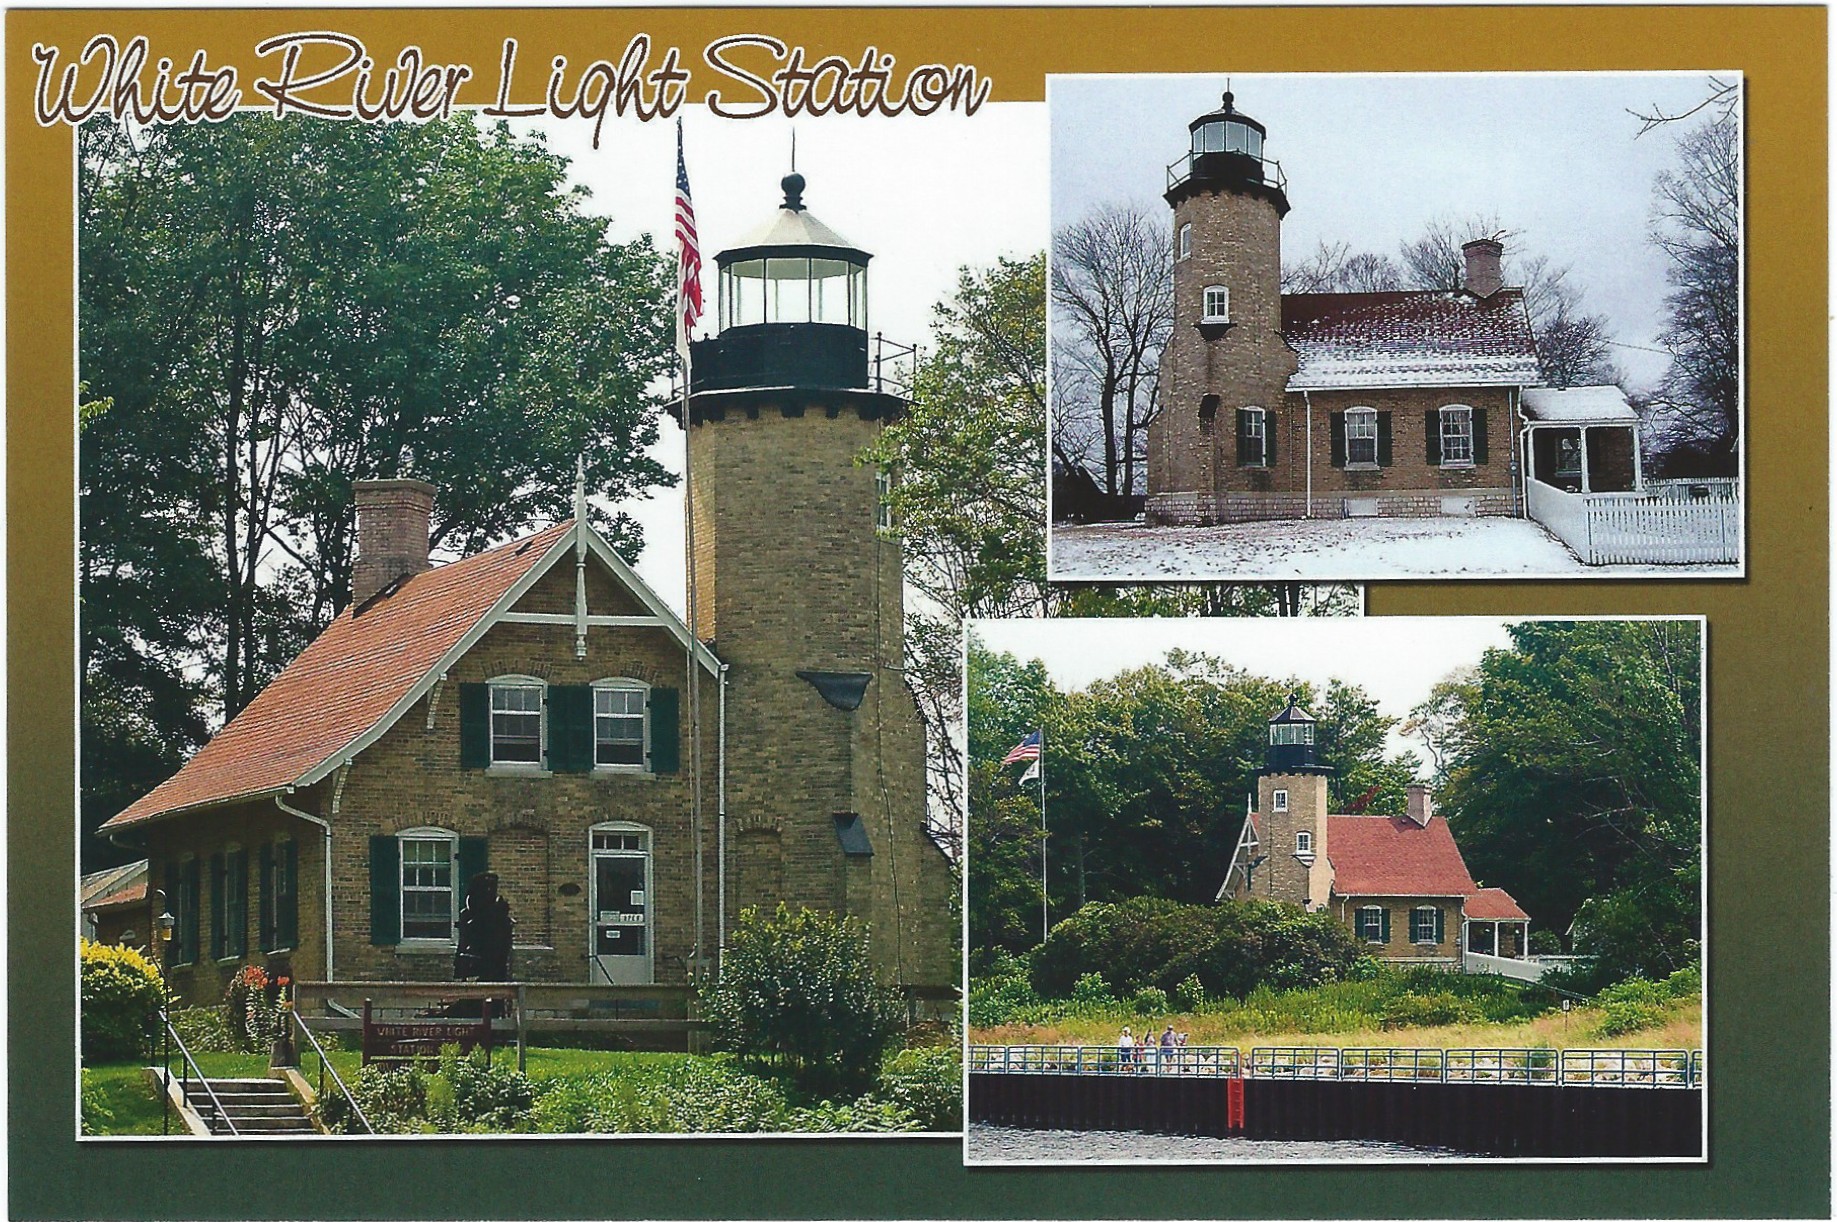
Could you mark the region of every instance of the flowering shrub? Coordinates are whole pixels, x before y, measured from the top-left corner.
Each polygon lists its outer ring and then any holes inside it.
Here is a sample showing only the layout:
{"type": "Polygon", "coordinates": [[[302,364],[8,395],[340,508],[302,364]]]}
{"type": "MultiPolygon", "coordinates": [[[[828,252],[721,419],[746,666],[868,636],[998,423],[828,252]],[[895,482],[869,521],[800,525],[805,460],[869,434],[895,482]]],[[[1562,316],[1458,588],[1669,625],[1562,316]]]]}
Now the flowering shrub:
{"type": "Polygon", "coordinates": [[[225,1024],[234,1043],[242,1049],[261,1050],[271,1044],[279,1030],[285,1011],[283,1002],[290,979],[284,976],[271,978],[260,965],[250,964],[240,969],[232,979],[224,998],[225,1024]]]}
{"type": "Polygon", "coordinates": [[[138,951],[128,947],[105,945],[85,939],[81,943],[81,1043],[83,1059],[91,1062],[128,1059],[145,1050],[164,995],[158,969],[138,951]]]}

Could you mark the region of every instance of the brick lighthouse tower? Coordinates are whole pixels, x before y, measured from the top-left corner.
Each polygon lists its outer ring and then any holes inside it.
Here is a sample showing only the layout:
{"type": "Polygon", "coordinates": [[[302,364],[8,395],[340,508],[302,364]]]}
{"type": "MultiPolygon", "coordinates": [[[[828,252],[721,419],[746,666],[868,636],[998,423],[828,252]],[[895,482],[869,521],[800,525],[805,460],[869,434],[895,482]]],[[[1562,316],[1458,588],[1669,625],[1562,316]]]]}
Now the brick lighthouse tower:
{"type": "Polygon", "coordinates": [[[719,270],[719,333],[692,346],[688,410],[690,487],[695,549],[696,632],[727,661],[728,911],[785,902],[853,915],[871,924],[874,958],[884,980],[923,991],[950,985],[958,976],[951,952],[949,863],[925,831],[924,733],[903,674],[903,555],[882,509],[885,474],[857,459],[907,403],[870,378],[867,279],[870,255],[815,217],[803,203],[804,177],[793,172],[782,180],[783,202],[760,226],[714,258],[719,270]]]}
{"type": "Polygon", "coordinates": [[[1190,122],[1190,150],[1170,167],[1166,200],[1174,216],[1174,327],[1161,359],[1162,412],[1149,427],[1147,513],[1152,522],[1205,524],[1256,517],[1305,516],[1303,437],[1283,407],[1286,383],[1297,367],[1296,356],[1281,337],[1280,230],[1289,205],[1280,165],[1265,158],[1265,126],[1235,109],[1233,94],[1225,92],[1220,108],[1190,122]]]}

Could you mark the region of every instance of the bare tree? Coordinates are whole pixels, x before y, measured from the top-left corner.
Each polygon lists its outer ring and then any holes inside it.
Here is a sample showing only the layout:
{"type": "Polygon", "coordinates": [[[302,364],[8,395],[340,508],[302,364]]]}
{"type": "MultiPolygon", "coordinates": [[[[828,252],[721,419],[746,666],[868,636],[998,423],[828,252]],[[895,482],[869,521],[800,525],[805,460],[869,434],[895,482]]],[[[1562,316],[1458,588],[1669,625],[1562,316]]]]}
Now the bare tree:
{"type": "Polygon", "coordinates": [[[1677,166],[1655,180],[1651,239],[1668,259],[1667,278],[1672,290],[1665,299],[1668,321],[1659,339],[1673,359],[1663,387],[1674,447],[1699,454],[1705,473],[1735,471],[1739,440],[1740,348],[1741,188],[1739,126],[1732,106],[1679,137],[1677,166]]]}
{"type": "Polygon", "coordinates": [[[1708,79],[1708,93],[1696,105],[1677,113],[1667,113],[1654,102],[1645,112],[1630,109],[1626,112],[1642,122],[1635,138],[1666,125],[1683,121],[1700,114],[1707,114],[1713,123],[1732,123],[1740,104],[1740,86],[1738,82],[1729,82],[1711,75],[1708,79]]]}
{"type": "Polygon", "coordinates": [[[1309,257],[1298,263],[1283,266],[1282,289],[1284,293],[1344,293],[1394,291],[1403,288],[1403,273],[1397,262],[1386,255],[1372,252],[1353,253],[1347,242],[1329,243],[1323,240],[1309,257]]]}
{"type": "Polygon", "coordinates": [[[1079,394],[1064,405],[1069,418],[1085,417],[1102,440],[1102,474],[1105,491],[1112,496],[1134,492],[1138,468],[1145,456],[1146,430],[1156,414],[1160,352],[1173,328],[1172,245],[1164,223],[1139,206],[1106,206],[1054,234],[1052,295],[1055,306],[1055,347],[1082,376],[1065,379],[1069,394],[1079,394]]]}

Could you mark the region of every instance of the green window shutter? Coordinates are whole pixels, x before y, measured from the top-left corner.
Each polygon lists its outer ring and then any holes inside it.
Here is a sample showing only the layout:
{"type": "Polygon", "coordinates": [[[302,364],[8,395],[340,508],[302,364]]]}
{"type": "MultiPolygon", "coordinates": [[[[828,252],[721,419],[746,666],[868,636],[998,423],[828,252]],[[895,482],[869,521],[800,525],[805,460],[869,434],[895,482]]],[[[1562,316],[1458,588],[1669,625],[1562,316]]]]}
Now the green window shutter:
{"type": "Polygon", "coordinates": [[[1439,409],[1427,409],[1424,414],[1426,461],[1431,467],[1441,464],[1441,444],[1440,431],[1441,413],[1439,409]]]}
{"type": "Polygon", "coordinates": [[[1249,438],[1249,423],[1250,413],[1245,409],[1241,408],[1236,410],[1236,437],[1237,449],[1236,460],[1239,467],[1248,465],[1251,461],[1249,438]]]}
{"type": "Polygon", "coordinates": [[[1393,464],[1391,412],[1382,411],[1377,414],[1377,460],[1379,466],[1388,466],[1393,464]]]}
{"type": "Polygon", "coordinates": [[[230,924],[227,954],[239,958],[246,955],[248,947],[247,933],[248,913],[248,855],[246,850],[238,850],[230,855],[227,864],[229,892],[230,924]]]}
{"type": "Polygon", "coordinates": [[[1486,409],[1475,407],[1472,411],[1473,459],[1476,465],[1485,465],[1488,461],[1486,422],[1486,409]]]}
{"type": "Polygon", "coordinates": [[[200,880],[201,864],[195,857],[185,865],[182,885],[185,895],[186,919],[184,925],[184,945],[183,962],[196,962],[199,953],[200,917],[200,880]]]}
{"type": "Polygon", "coordinates": [[[400,855],[398,842],[394,836],[374,835],[370,839],[370,895],[371,943],[377,945],[394,945],[400,941],[400,855]]]}
{"type": "Polygon", "coordinates": [[[1384,944],[1389,944],[1391,940],[1391,929],[1390,912],[1388,907],[1380,908],[1380,941],[1384,944]]]}
{"type": "Polygon", "coordinates": [[[1342,469],[1346,464],[1347,443],[1345,413],[1340,411],[1330,413],[1331,466],[1342,469]]]}
{"type": "Polygon", "coordinates": [[[679,691],[673,688],[655,687],[650,690],[648,701],[651,771],[662,774],[673,774],[680,770],[681,747],[680,738],[679,691]]]}
{"type": "Polygon", "coordinates": [[[1444,914],[1442,908],[1438,907],[1434,909],[1434,938],[1438,945],[1444,940],[1444,914]]]}
{"type": "Polygon", "coordinates": [[[1277,416],[1274,410],[1266,409],[1264,415],[1264,448],[1263,461],[1266,466],[1273,467],[1276,462],[1276,448],[1277,416]]]}
{"type": "Polygon", "coordinates": [[[586,686],[551,686],[548,691],[548,711],[549,767],[556,772],[590,772],[594,765],[594,718],[593,689],[586,686]]]}
{"type": "Polygon", "coordinates": [[[274,870],[275,864],[274,845],[265,843],[260,849],[259,862],[259,913],[258,946],[261,951],[268,952],[276,949],[275,932],[275,915],[274,870]]]}
{"type": "Polygon", "coordinates": [[[460,684],[460,764],[463,769],[484,769],[490,764],[490,705],[489,685],[480,683],[460,684]]]}
{"type": "Polygon", "coordinates": [[[278,946],[285,948],[298,946],[298,842],[290,838],[281,845],[279,857],[279,870],[284,883],[277,907],[276,918],[278,946]]]}
{"type": "Polygon", "coordinates": [[[488,870],[488,838],[460,836],[458,843],[457,856],[456,907],[463,907],[472,880],[475,876],[488,870]]]}
{"type": "Polygon", "coordinates": [[[221,959],[227,954],[228,894],[224,854],[219,853],[211,855],[210,882],[210,903],[212,918],[211,954],[213,959],[221,959]]]}

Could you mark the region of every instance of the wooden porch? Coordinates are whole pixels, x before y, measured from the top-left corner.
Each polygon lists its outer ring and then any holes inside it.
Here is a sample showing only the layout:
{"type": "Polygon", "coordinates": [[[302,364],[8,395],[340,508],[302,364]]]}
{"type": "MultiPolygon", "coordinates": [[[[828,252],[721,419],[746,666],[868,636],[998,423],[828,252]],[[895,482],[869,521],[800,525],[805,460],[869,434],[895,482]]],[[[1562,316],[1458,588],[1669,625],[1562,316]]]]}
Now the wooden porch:
{"type": "Polygon", "coordinates": [[[543,1034],[595,1035],[615,1046],[654,1050],[700,1051],[709,1025],[701,1016],[692,985],[638,985],[624,986],[536,982],[466,983],[385,981],[299,981],[294,985],[296,1011],[315,1032],[361,1032],[366,1003],[375,1021],[397,1023],[451,1020],[458,1025],[476,1022],[487,1003],[492,1003],[493,1026],[504,1043],[541,1042],[543,1034]]]}

